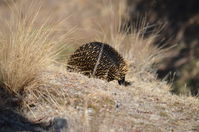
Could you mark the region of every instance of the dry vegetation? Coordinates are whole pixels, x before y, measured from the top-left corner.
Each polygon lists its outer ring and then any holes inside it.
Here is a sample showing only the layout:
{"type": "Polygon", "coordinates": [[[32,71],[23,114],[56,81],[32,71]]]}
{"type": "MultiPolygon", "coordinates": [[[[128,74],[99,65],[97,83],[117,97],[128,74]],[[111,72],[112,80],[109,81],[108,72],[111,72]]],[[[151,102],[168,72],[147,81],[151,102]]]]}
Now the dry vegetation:
{"type": "Polygon", "coordinates": [[[57,58],[60,51],[64,44],[62,43],[67,44],[69,40],[69,31],[62,31],[57,30],[58,23],[52,21],[46,15],[46,20],[42,21],[41,24],[36,25],[39,16],[39,12],[41,7],[36,7],[35,3],[31,2],[28,9],[26,3],[19,3],[19,5],[11,5],[10,9],[7,15],[8,18],[1,18],[1,31],[0,42],[1,46],[0,51],[0,63],[1,79],[6,88],[10,91],[15,93],[19,93],[25,86],[37,76],[37,74],[44,70],[53,65],[57,58]]]}
{"type": "Polygon", "coordinates": [[[147,38],[143,38],[143,33],[149,25],[143,20],[130,29],[135,31],[130,34],[124,33],[129,29],[122,24],[122,20],[127,17],[123,14],[126,10],[124,1],[120,1],[80,0],[68,0],[67,2],[63,0],[56,1],[50,0],[46,0],[38,5],[38,1],[27,0],[24,4],[22,0],[14,4],[1,8],[1,21],[2,25],[0,31],[0,75],[3,88],[12,93],[19,95],[23,97],[19,111],[30,120],[36,122],[46,122],[55,117],[60,117],[68,119],[70,131],[119,131],[140,132],[189,131],[199,131],[199,109],[199,100],[192,97],[175,96],[169,92],[171,87],[167,82],[156,80],[154,65],[166,55],[162,49],[151,44],[159,33],[157,32],[147,38]],[[130,70],[127,79],[132,82],[132,86],[126,87],[119,86],[114,81],[109,83],[98,79],[88,78],[77,73],[68,73],[65,68],[66,60],[67,56],[79,45],[91,41],[102,41],[110,44],[120,52],[128,62],[130,70]],[[121,32],[121,26],[125,28],[124,32],[121,32]]]}

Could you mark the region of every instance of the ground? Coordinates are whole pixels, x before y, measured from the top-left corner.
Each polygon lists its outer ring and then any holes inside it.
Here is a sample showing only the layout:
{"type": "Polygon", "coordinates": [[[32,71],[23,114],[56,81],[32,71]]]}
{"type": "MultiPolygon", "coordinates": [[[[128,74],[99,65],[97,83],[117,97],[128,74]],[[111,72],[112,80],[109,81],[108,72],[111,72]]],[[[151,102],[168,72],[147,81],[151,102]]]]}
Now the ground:
{"type": "Polygon", "coordinates": [[[42,98],[42,95],[38,99],[33,101],[29,98],[35,94],[28,95],[26,104],[34,103],[33,107],[29,107],[29,112],[25,114],[32,120],[38,120],[44,121],[52,119],[54,117],[62,117],[68,120],[69,124],[69,129],[72,131],[79,131],[83,130],[88,131],[128,131],[143,132],[147,131],[154,132],[154,131],[161,132],[171,131],[178,132],[185,132],[190,131],[197,132],[199,129],[199,112],[198,107],[199,103],[198,99],[191,97],[187,97],[172,95],[169,91],[169,87],[165,82],[157,81],[156,79],[146,80],[134,78],[131,78],[132,86],[125,87],[117,85],[117,82],[111,82],[109,83],[105,81],[97,79],[89,78],[80,74],[74,73],[68,73],[47,71],[39,78],[41,85],[37,89],[43,89],[37,91],[45,91],[41,94],[49,94],[47,103],[42,98]]]}

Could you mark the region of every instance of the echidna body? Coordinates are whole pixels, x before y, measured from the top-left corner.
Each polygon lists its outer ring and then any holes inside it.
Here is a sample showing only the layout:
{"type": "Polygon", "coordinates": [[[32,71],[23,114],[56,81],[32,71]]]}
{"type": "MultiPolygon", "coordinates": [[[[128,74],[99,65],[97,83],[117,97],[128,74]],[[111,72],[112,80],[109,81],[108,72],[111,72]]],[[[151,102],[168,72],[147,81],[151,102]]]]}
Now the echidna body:
{"type": "Polygon", "coordinates": [[[125,76],[128,70],[127,69],[127,65],[122,56],[113,48],[107,44],[99,42],[92,42],[83,45],[78,48],[70,57],[68,61],[68,64],[67,69],[70,71],[79,72],[90,77],[94,77],[109,81],[116,80],[118,80],[119,85],[128,85],[129,83],[125,81],[125,76]]]}

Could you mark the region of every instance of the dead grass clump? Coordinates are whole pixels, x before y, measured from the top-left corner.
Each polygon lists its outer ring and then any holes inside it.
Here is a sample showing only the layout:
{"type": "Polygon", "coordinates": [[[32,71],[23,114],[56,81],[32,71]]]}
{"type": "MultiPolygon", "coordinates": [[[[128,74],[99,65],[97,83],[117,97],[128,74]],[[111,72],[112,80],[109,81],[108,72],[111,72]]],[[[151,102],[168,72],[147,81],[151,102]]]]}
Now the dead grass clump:
{"type": "Polygon", "coordinates": [[[53,65],[56,60],[59,56],[58,56],[61,50],[63,43],[67,42],[67,37],[69,33],[66,30],[65,33],[62,29],[62,34],[60,34],[58,29],[59,22],[51,21],[49,16],[45,16],[45,21],[43,21],[42,24],[37,23],[40,19],[39,14],[40,16],[41,3],[37,5],[35,0],[30,2],[24,2],[15,4],[15,3],[9,6],[10,8],[8,13],[7,18],[1,17],[1,22],[2,26],[0,32],[0,79],[6,89],[11,92],[18,94],[30,82],[43,70],[53,65]]]}

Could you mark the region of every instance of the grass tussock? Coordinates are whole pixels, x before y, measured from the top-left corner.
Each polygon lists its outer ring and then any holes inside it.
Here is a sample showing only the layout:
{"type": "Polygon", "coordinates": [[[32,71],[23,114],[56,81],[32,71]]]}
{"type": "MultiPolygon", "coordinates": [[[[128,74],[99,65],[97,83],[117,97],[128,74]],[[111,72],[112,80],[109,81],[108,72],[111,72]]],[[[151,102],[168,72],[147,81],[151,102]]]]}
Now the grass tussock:
{"type": "Polygon", "coordinates": [[[62,22],[53,21],[46,16],[43,22],[39,23],[41,16],[40,10],[42,7],[40,2],[36,4],[36,1],[27,2],[12,3],[10,6],[9,4],[9,9],[7,14],[8,18],[0,17],[1,24],[0,37],[0,80],[2,84],[8,91],[13,92],[17,94],[34,79],[37,75],[41,73],[42,70],[46,70],[55,63],[58,58],[64,43],[67,44],[70,32],[71,31],[59,31],[59,24],[62,22]],[[59,33],[62,32],[62,34],[59,33]]]}

